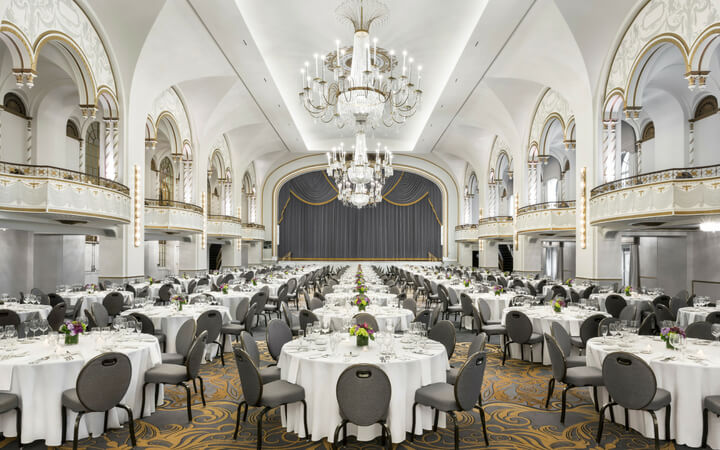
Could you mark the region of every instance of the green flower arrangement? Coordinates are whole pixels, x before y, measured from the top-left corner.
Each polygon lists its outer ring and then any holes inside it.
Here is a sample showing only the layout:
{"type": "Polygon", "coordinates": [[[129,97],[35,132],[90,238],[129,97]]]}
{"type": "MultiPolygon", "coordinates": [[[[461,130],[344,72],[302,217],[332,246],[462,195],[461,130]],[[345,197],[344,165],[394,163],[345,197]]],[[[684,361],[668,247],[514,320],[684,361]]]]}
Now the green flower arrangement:
{"type": "Polygon", "coordinates": [[[369,345],[369,340],[375,340],[374,331],[366,322],[362,324],[354,325],[349,330],[349,334],[352,336],[356,336],[356,345],[360,347],[369,345]]]}
{"type": "Polygon", "coordinates": [[[178,311],[182,311],[183,307],[186,303],[186,299],[181,295],[173,295],[175,296],[171,297],[170,301],[176,305],[178,309],[178,311]]]}
{"type": "Polygon", "coordinates": [[[569,279],[568,280],[567,279],[565,283],[568,287],[572,287],[572,281],[573,280],[569,279]]]}
{"type": "Polygon", "coordinates": [[[469,287],[470,283],[470,281],[471,280],[467,279],[463,281],[464,287],[469,287]]]}
{"type": "Polygon", "coordinates": [[[257,286],[257,282],[256,278],[253,278],[252,280],[252,284],[253,286],[257,286]]]}
{"type": "Polygon", "coordinates": [[[552,306],[554,312],[559,313],[563,310],[561,309],[566,306],[565,302],[561,299],[557,299],[553,301],[552,306]]]}
{"type": "Polygon", "coordinates": [[[626,296],[630,296],[632,291],[631,286],[626,286],[624,289],[625,294],[626,296]]]}
{"type": "Polygon", "coordinates": [[[369,300],[367,296],[361,294],[357,296],[356,297],[354,303],[358,308],[359,311],[365,311],[367,307],[368,305],[369,307],[369,300]]]}
{"type": "Polygon", "coordinates": [[[220,288],[223,294],[228,294],[229,289],[229,285],[226,283],[220,287],[220,288]]]}

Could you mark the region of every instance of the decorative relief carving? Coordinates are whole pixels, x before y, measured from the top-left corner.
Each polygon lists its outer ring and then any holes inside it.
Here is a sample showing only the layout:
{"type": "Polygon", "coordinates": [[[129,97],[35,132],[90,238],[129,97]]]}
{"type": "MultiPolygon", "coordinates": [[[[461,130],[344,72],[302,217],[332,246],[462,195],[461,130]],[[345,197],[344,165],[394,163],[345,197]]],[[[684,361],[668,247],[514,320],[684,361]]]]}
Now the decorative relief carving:
{"type": "Polygon", "coordinates": [[[563,122],[563,128],[569,122],[573,114],[567,101],[558,93],[551,89],[547,89],[541,101],[538,106],[534,115],[528,143],[535,142],[540,142],[544,126],[548,118],[552,114],[556,114],[560,116],[563,122]]]}
{"type": "Polygon", "coordinates": [[[172,114],[177,124],[181,138],[181,142],[192,142],[189,121],[186,111],[182,102],[176,92],[173,88],[169,88],[156,98],[149,114],[151,120],[155,127],[157,127],[157,121],[159,116],[164,112],[168,112],[172,114]]]}

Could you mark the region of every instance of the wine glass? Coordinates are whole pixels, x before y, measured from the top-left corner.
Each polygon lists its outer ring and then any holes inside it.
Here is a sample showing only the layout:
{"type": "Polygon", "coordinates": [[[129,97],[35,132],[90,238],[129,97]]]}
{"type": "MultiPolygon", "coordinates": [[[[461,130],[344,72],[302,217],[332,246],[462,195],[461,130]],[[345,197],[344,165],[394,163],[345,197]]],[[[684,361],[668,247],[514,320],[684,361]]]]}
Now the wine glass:
{"type": "Polygon", "coordinates": [[[48,321],[46,320],[40,320],[40,331],[42,331],[43,335],[47,333],[50,327],[48,321]]]}
{"type": "Polygon", "coordinates": [[[603,337],[602,342],[604,343],[606,342],[606,338],[609,332],[609,328],[607,324],[601,324],[599,327],[599,335],[603,337]]]}
{"type": "Polygon", "coordinates": [[[720,345],[720,344],[717,340],[720,336],[720,324],[716,323],[712,324],[711,331],[716,340],[713,345],[720,345]]]}
{"type": "Polygon", "coordinates": [[[40,327],[40,321],[37,319],[35,319],[30,322],[30,329],[33,333],[33,338],[35,338],[38,331],[39,331],[40,327]]]}
{"type": "Polygon", "coordinates": [[[304,338],[305,334],[304,330],[301,329],[297,331],[298,351],[303,351],[304,349],[304,338]]]}

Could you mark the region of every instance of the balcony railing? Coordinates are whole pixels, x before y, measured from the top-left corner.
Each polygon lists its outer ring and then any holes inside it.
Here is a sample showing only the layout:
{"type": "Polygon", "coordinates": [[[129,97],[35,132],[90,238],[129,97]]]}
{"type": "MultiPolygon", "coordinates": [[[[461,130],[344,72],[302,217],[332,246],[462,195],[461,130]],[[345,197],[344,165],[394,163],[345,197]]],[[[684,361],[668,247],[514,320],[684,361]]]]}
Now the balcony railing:
{"type": "Polygon", "coordinates": [[[463,224],[461,225],[457,225],[455,229],[456,231],[473,230],[477,228],[477,224],[463,224]]]}
{"type": "Polygon", "coordinates": [[[242,223],[242,226],[248,228],[253,228],[263,230],[265,229],[264,225],[255,223],[242,223]]]}
{"type": "Polygon", "coordinates": [[[508,223],[513,221],[513,217],[511,216],[492,216],[494,217],[489,217],[483,218],[479,220],[478,225],[482,225],[496,223],[508,223]]]}
{"type": "Polygon", "coordinates": [[[209,215],[208,218],[209,221],[213,221],[226,222],[235,223],[241,225],[243,225],[240,218],[235,217],[231,216],[221,215],[209,215]]]}
{"type": "Polygon", "coordinates": [[[170,208],[181,209],[194,212],[201,214],[204,212],[201,207],[193,204],[182,202],[169,200],[149,199],[145,199],[145,206],[155,208],[170,208]]]}
{"type": "Polygon", "coordinates": [[[120,193],[129,196],[130,192],[128,187],[118,182],[101,177],[77,171],[50,166],[29,165],[0,161],[0,173],[4,174],[42,178],[50,178],[60,180],[93,185],[109,189],[120,193]]]}
{"type": "Polygon", "coordinates": [[[548,210],[559,209],[575,209],[575,200],[570,201],[565,201],[547,202],[525,206],[518,209],[518,215],[531,212],[548,210]]]}
{"type": "Polygon", "coordinates": [[[630,187],[677,180],[686,180],[690,179],[694,180],[720,177],[720,165],[697,167],[668,169],[641,174],[612,181],[596,187],[591,190],[591,198],[595,197],[602,194],[619,190],[630,187]]]}

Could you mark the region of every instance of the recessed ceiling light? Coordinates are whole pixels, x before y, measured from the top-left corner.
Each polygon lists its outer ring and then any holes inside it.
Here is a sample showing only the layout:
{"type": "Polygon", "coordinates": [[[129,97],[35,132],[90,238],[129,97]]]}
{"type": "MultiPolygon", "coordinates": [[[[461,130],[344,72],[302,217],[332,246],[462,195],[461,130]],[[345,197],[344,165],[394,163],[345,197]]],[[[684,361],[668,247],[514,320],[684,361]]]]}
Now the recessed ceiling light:
{"type": "Polygon", "coordinates": [[[716,221],[707,221],[705,222],[701,222],[699,226],[700,230],[704,232],[716,232],[720,231],[720,222],[716,221]]]}
{"type": "Polygon", "coordinates": [[[265,83],[267,83],[267,79],[264,77],[263,79],[265,83]]]}
{"type": "Polygon", "coordinates": [[[478,46],[479,42],[480,41],[476,41],[475,46],[476,48],[478,46]]]}
{"type": "Polygon", "coordinates": [[[245,46],[247,46],[247,42],[243,39],[243,42],[245,46]]]}

